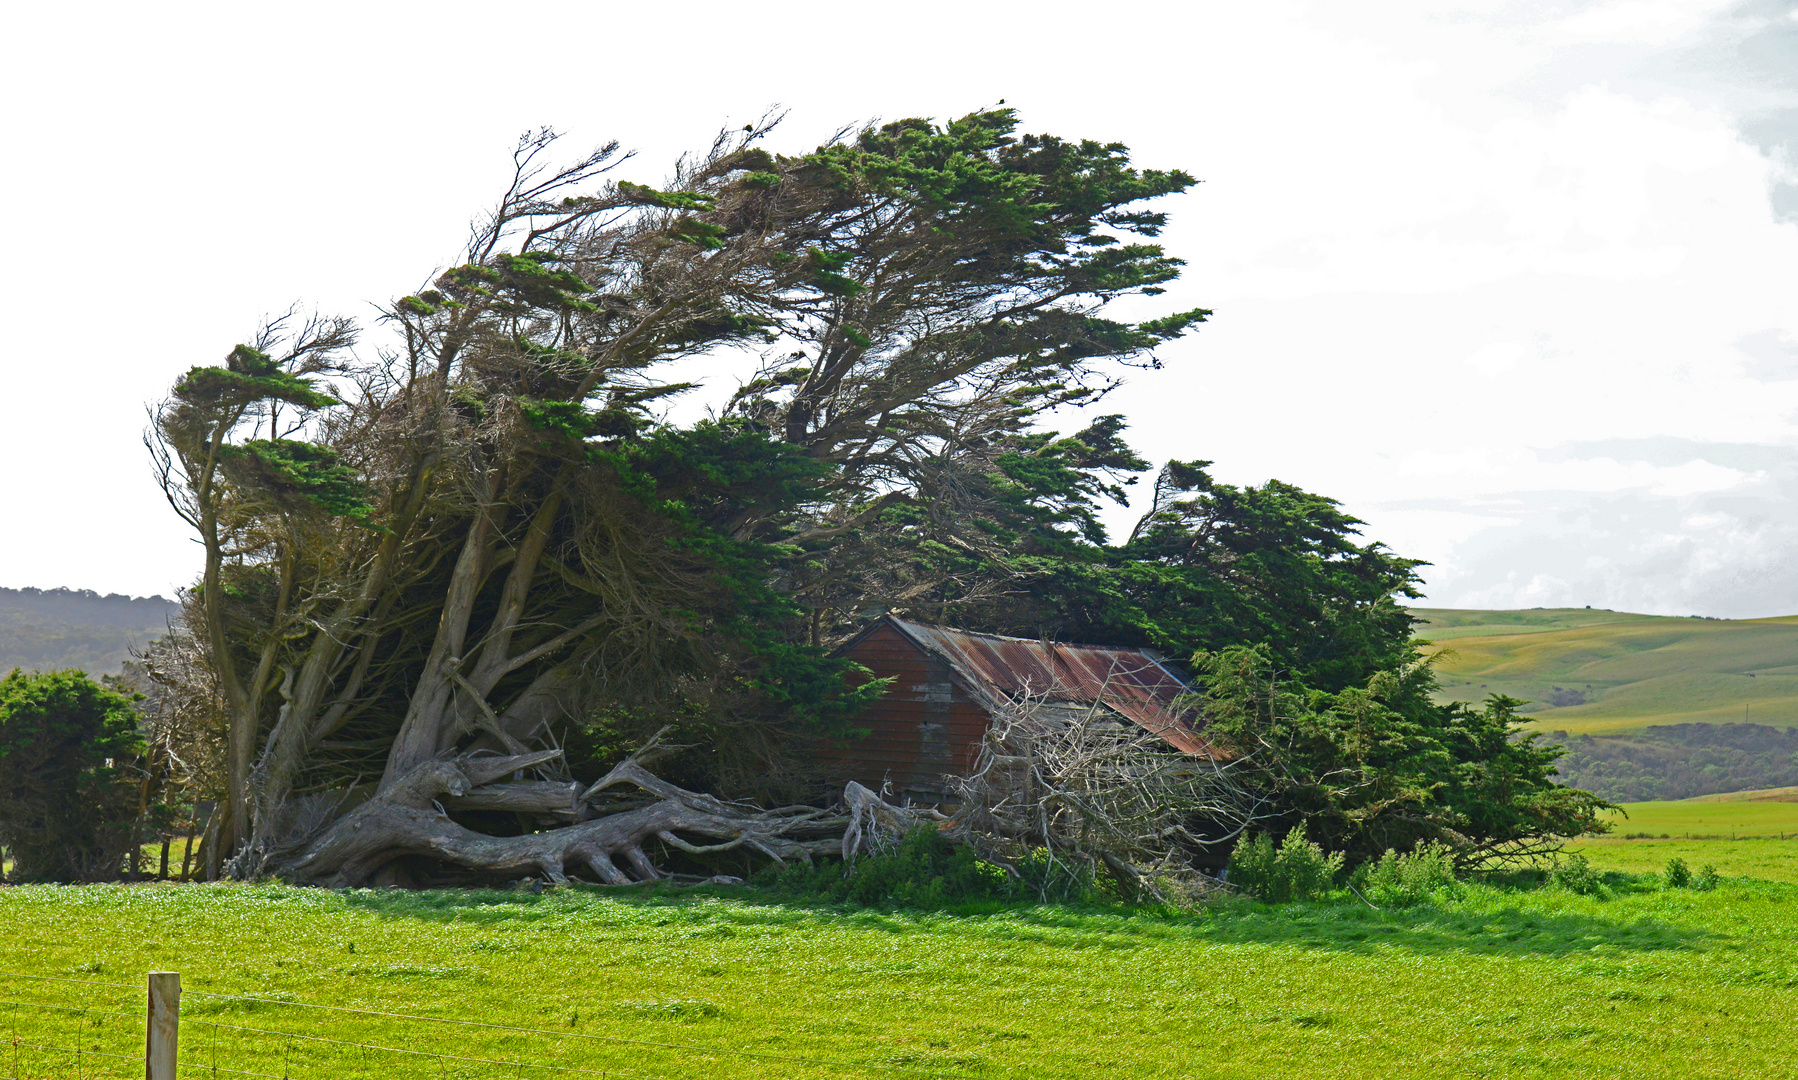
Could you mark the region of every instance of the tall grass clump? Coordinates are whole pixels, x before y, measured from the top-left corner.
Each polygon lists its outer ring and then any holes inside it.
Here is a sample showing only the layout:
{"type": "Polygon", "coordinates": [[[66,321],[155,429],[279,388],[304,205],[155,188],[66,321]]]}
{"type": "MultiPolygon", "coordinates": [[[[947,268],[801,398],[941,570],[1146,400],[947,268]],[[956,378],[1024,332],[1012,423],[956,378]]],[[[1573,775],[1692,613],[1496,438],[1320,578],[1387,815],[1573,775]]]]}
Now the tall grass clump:
{"type": "Polygon", "coordinates": [[[1580,895],[1607,895],[1600,872],[1593,868],[1585,856],[1578,854],[1558,856],[1548,870],[1547,877],[1548,885],[1580,895]]]}
{"type": "Polygon", "coordinates": [[[1294,826],[1277,849],[1266,833],[1243,838],[1229,857],[1228,879],[1232,883],[1270,904],[1322,898],[1330,892],[1343,868],[1344,856],[1341,852],[1325,853],[1319,845],[1306,839],[1304,825],[1294,826]]]}
{"type": "Polygon", "coordinates": [[[1377,860],[1365,864],[1354,874],[1355,882],[1371,901],[1386,906],[1409,906],[1425,902],[1439,895],[1459,896],[1460,892],[1452,850],[1440,841],[1433,841],[1402,854],[1390,848],[1377,860]]]}

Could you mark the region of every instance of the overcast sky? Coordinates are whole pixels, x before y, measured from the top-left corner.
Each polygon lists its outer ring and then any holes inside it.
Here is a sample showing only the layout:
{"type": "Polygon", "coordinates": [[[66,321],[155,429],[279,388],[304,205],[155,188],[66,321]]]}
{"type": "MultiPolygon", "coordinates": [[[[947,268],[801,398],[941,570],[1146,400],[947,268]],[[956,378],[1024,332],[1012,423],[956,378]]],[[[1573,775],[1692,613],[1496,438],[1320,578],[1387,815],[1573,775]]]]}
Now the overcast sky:
{"type": "Polygon", "coordinates": [[[1389,547],[1426,560],[1429,604],[1480,607],[1587,605],[1658,613],[1757,616],[1798,612],[1798,2],[1634,0],[1620,3],[1126,3],[1072,7],[985,3],[575,4],[31,5],[9,14],[0,67],[9,256],[1,269],[0,584],[170,594],[197,574],[198,552],[151,483],[140,441],[145,409],[189,365],[212,362],[291,302],[350,314],[414,289],[456,257],[466,221],[497,193],[516,135],[549,124],[580,145],[616,138],[640,151],[632,178],[653,183],[678,154],[777,105],[790,111],[773,148],[800,152],[843,125],[904,116],[948,117],[1005,99],[1031,130],[1128,142],[1141,165],[1186,168],[1204,183],[1170,202],[1169,246],[1191,264],[1168,307],[1210,306],[1217,317],[1102,407],[1126,413],[1147,456],[1215,459],[1221,479],[1256,484],[1273,476],[1337,498],[1389,547]]]}

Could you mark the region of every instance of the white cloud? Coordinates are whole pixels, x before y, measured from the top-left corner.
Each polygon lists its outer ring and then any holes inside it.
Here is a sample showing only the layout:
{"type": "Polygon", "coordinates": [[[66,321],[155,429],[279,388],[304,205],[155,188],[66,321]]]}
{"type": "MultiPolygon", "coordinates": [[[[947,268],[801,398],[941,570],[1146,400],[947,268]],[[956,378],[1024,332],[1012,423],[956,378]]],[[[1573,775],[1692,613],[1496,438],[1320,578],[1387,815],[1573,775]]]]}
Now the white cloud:
{"type": "Polygon", "coordinates": [[[886,10],[798,3],[771,20],[758,9],[716,7],[685,26],[674,58],[660,13],[551,2],[520,30],[495,29],[491,8],[446,3],[426,19],[377,6],[315,5],[302,17],[271,7],[26,9],[10,25],[0,133],[12,162],[0,191],[18,211],[0,286],[9,333],[1,347],[0,446],[15,518],[0,536],[0,583],[165,592],[193,574],[194,549],[139,467],[142,407],[189,364],[211,362],[268,312],[296,299],[347,312],[407,290],[455,255],[462,224],[494,193],[516,132],[552,122],[583,143],[615,135],[644,150],[638,178],[654,178],[678,151],[779,101],[794,109],[778,141],[804,148],[843,124],[878,115],[948,114],[1006,97],[1034,129],[1128,141],[1143,164],[1186,167],[1205,183],[1175,203],[1168,244],[1191,265],[1169,304],[1213,306],[1217,319],[1103,406],[1131,415],[1137,444],[1153,457],[1214,457],[1224,480],[1284,479],[1337,497],[1395,549],[1432,560],[1431,601],[1508,604],[1556,594],[1571,602],[1744,610],[1798,603],[1776,570],[1795,553],[1785,456],[1798,440],[1798,225],[1779,223],[1774,203],[1797,163],[1785,154],[1787,10],[1778,4],[1631,0],[1603,3],[1140,4],[1115,17],[1143,32],[1095,51],[1089,22],[1014,19],[1008,9],[923,2],[895,21],[886,10]]]}

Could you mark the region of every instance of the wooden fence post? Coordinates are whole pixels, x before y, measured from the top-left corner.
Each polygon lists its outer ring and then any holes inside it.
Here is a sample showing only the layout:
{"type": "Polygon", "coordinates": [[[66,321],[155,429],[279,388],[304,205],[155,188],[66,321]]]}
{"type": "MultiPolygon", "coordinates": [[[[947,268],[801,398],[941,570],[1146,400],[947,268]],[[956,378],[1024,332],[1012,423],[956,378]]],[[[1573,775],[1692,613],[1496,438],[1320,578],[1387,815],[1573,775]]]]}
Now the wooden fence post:
{"type": "Polygon", "coordinates": [[[179,1019],[180,975],[175,972],[149,972],[148,977],[148,1006],[145,1051],[146,1080],[176,1080],[179,1019]]]}

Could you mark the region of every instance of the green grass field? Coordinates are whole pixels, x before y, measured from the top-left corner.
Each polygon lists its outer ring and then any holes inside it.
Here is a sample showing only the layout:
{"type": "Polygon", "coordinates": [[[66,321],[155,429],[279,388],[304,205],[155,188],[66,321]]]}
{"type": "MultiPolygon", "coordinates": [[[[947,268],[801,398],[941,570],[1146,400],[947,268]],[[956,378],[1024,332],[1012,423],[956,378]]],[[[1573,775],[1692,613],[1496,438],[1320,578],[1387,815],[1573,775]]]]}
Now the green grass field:
{"type": "Polygon", "coordinates": [[[1603,836],[1581,838],[1573,848],[1606,868],[1628,873],[1650,873],[1662,870],[1670,859],[1679,856],[1694,868],[1709,863],[1725,876],[1798,883],[1798,787],[1705,796],[1678,801],[1632,803],[1609,815],[1614,832],[1603,836]]]}
{"type": "Polygon", "coordinates": [[[1790,1039],[1798,998],[1798,840],[1634,841],[1604,838],[1580,847],[1607,874],[1608,896],[1580,896],[1551,888],[1471,886],[1463,897],[1407,910],[1373,910],[1356,900],[1275,908],[1235,901],[1192,915],[1021,907],[970,915],[870,911],[771,901],[750,892],[628,893],[581,887],[544,893],[324,891],[271,886],[128,886],[0,888],[0,972],[86,980],[50,983],[0,975],[0,1000],[89,1010],[83,1013],[1,1004],[0,1075],[75,1076],[73,1055],[30,1047],[83,1045],[82,1076],[135,1075],[136,1065],[93,1055],[138,1052],[144,971],[168,968],[184,973],[183,1076],[235,1069],[289,1078],[558,1076],[528,1063],[643,1077],[1069,1076],[1094,1071],[1117,1077],[1798,1076],[1790,1039]],[[548,1035],[417,1022],[209,996],[238,995],[546,1029],[548,1035]],[[1718,891],[1661,890],[1652,876],[1673,853],[1727,875],[1718,891]],[[348,1042],[522,1064],[506,1066],[361,1049],[348,1042]],[[340,1042],[298,1041],[241,1028],[297,1033],[340,1042]]]}
{"type": "Polygon", "coordinates": [[[1798,725],[1798,616],[1755,620],[1712,620],[1648,616],[1587,609],[1543,609],[1523,611],[1481,611],[1419,608],[1417,636],[1438,646],[1443,699],[1478,701],[1495,692],[1531,701],[1528,711],[1537,727],[1581,734],[1614,733],[1660,724],[1749,722],[1782,727],[1798,725]]]}
{"type": "Polygon", "coordinates": [[[1645,832],[1677,838],[1705,838],[1798,837],[1798,788],[1782,788],[1706,796],[1685,800],[1626,804],[1622,812],[1613,812],[1610,816],[1615,832],[1622,834],[1645,832]]]}

